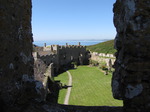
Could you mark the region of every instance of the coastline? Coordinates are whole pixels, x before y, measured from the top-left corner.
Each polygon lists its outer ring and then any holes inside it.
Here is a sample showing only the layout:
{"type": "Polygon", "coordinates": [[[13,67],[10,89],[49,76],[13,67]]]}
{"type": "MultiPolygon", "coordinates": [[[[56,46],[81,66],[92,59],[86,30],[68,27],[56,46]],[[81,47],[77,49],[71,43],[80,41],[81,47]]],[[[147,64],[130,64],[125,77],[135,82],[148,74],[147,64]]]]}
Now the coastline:
{"type": "Polygon", "coordinates": [[[69,45],[78,45],[79,41],[81,44],[82,45],[86,46],[98,44],[99,43],[104,42],[110,39],[93,40],[95,39],[92,40],[43,40],[39,41],[41,40],[37,41],[35,41],[32,43],[38,46],[44,46],[44,43],[46,43],[46,45],[66,45],[67,42],[68,44],[69,45]]]}

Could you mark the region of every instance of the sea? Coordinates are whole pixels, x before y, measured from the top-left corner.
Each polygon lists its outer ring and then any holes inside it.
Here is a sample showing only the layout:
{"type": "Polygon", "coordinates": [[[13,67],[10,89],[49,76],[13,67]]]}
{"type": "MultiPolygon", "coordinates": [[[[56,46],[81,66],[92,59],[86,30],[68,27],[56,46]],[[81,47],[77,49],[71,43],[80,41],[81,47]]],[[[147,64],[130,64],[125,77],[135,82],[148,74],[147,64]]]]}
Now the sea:
{"type": "Polygon", "coordinates": [[[103,39],[99,40],[47,40],[39,41],[35,41],[32,43],[38,46],[44,46],[44,43],[46,43],[46,45],[66,45],[67,42],[69,46],[70,45],[78,45],[79,41],[81,45],[86,46],[94,45],[102,42],[109,41],[106,39],[103,39]]]}

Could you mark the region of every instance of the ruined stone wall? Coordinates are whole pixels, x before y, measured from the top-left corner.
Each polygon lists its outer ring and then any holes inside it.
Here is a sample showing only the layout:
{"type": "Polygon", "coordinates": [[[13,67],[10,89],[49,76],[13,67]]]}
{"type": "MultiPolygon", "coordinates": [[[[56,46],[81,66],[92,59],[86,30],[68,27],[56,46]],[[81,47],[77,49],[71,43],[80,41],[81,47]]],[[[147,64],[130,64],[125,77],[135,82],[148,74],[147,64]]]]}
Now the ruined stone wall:
{"type": "Polygon", "coordinates": [[[111,66],[114,65],[115,59],[115,58],[101,57],[93,55],[92,54],[90,59],[96,61],[100,64],[102,63],[106,63],[106,66],[109,67],[111,67],[108,65],[111,65],[111,66]],[[110,64],[110,60],[111,60],[111,64],[110,64]]]}
{"type": "Polygon", "coordinates": [[[34,59],[34,79],[39,81],[42,82],[43,82],[43,81],[45,77],[44,75],[46,71],[48,66],[43,62],[44,61],[40,59],[36,59],[35,61],[34,59]]]}
{"type": "Polygon", "coordinates": [[[51,46],[44,47],[44,51],[34,52],[33,55],[36,62],[37,59],[41,59],[47,66],[52,63],[54,64],[54,68],[56,73],[62,72],[64,69],[65,68],[71,66],[71,62],[76,62],[81,65],[86,64],[88,64],[89,56],[90,58],[88,51],[87,51],[85,46],[70,45],[62,46],[55,45],[51,45],[51,46]]]}
{"type": "Polygon", "coordinates": [[[111,67],[108,65],[112,65],[110,66],[114,65],[115,60],[116,60],[113,54],[97,53],[98,52],[90,52],[91,58],[90,56],[90,60],[92,60],[96,61],[100,64],[104,62],[105,62],[107,67],[111,67]]]}
{"type": "MultiPolygon", "coordinates": [[[[83,110],[88,110],[93,108],[76,107],[68,106],[67,107],[59,105],[51,105],[50,103],[46,102],[40,100],[40,96],[38,96],[38,93],[41,93],[38,88],[42,88],[39,82],[34,80],[33,75],[33,68],[32,47],[32,42],[31,21],[31,0],[0,0],[0,112],[48,112],[53,111],[58,112],[56,111],[63,112],[78,112],[76,111],[86,112],[83,110]]],[[[111,112],[112,108],[106,109],[106,107],[102,107],[93,109],[93,111],[100,110],[107,112],[111,112]]]]}
{"type": "Polygon", "coordinates": [[[59,63],[58,62],[57,60],[58,60],[57,56],[58,58],[57,54],[50,54],[52,55],[40,56],[39,58],[44,61],[47,66],[51,63],[55,63],[55,65],[59,63]]]}
{"type": "Polygon", "coordinates": [[[87,52],[86,47],[82,46],[62,46],[59,50],[59,59],[61,64],[64,65],[67,63],[70,63],[71,61],[75,61],[82,65],[86,63],[86,60],[88,60],[86,54],[87,56],[87,52]]]}
{"type": "Polygon", "coordinates": [[[33,77],[33,68],[32,47],[32,41],[31,20],[31,0],[0,0],[0,98],[1,112],[6,111],[11,112],[9,111],[14,112],[20,111],[23,107],[23,105],[29,104],[29,101],[38,97],[37,92],[35,88],[36,84],[33,77]]]}
{"type": "MultiPolygon", "coordinates": [[[[104,107],[100,108],[94,106],[92,110],[86,107],[77,107],[68,106],[64,107],[59,105],[50,106],[50,104],[46,102],[40,103],[37,95],[38,89],[41,85],[33,79],[33,59],[31,54],[32,50],[32,43],[31,20],[31,0],[0,0],[0,64],[0,112],[24,112],[45,112],[56,111],[69,112],[69,110],[74,112],[81,111],[85,112],[86,110],[96,112],[96,111],[111,112],[116,111],[111,107],[104,107]]],[[[117,59],[115,63],[115,67],[116,69],[113,75],[112,84],[114,97],[120,99],[124,99],[124,110],[127,112],[149,112],[150,108],[150,71],[150,52],[149,54],[150,48],[150,0],[117,0],[117,1],[114,7],[114,23],[117,29],[117,35],[115,40],[115,44],[117,51],[116,55],[117,59]]]]}
{"type": "Polygon", "coordinates": [[[114,24],[116,28],[117,32],[117,35],[115,39],[115,47],[117,50],[116,57],[117,59],[115,63],[115,69],[116,69],[113,75],[112,84],[113,94],[115,98],[119,99],[123,99],[124,103],[124,110],[127,112],[149,112],[150,108],[150,52],[149,54],[150,48],[150,0],[117,0],[114,6],[114,24]]]}

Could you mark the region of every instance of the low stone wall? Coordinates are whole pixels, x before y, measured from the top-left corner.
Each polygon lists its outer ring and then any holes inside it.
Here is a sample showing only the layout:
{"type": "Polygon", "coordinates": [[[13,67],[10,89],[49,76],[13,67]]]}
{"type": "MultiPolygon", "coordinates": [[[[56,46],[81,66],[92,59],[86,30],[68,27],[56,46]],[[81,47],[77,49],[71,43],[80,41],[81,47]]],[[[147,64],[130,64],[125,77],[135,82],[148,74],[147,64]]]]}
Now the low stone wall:
{"type": "Polygon", "coordinates": [[[99,53],[95,52],[92,52],[90,53],[94,56],[106,57],[110,58],[114,58],[116,57],[112,54],[99,53]]]}
{"type": "Polygon", "coordinates": [[[92,53],[91,51],[91,58],[89,59],[99,62],[97,63],[101,63],[105,62],[107,67],[110,67],[110,64],[111,66],[114,65],[115,60],[116,60],[113,54],[107,54],[94,52],[92,53]]]}

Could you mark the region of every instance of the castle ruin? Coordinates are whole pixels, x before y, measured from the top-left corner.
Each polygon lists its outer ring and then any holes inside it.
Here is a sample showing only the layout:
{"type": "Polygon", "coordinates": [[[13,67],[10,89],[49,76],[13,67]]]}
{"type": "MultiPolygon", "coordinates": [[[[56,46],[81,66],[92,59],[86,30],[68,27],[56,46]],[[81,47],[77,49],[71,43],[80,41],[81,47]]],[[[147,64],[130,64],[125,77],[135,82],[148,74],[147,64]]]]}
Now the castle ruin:
{"type": "Polygon", "coordinates": [[[48,46],[44,46],[42,51],[33,52],[33,56],[35,60],[40,59],[47,65],[51,64],[52,62],[54,65],[54,71],[55,73],[59,73],[63,71],[65,70],[63,69],[67,69],[71,68],[71,66],[72,62],[76,62],[78,66],[79,65],[82,65],[89,64],[89,60],[90,56],[89,51],[86,50],[86,46],[76,45],[70,45],[66,44],[66,46],[52,45],[48,46]]]}
{"type": "MultiPolygon", "coordinates": [[[[0,74],[0,102],[1,106],[0,111],[3,112],[48,112],[52,111],[59,112],[85,112],[90,110],[92,112],[121,112],[122,108],[113,107],[86,107],[70,106],[54,105],[49,102],[41,101],[42,89],[42,84],[34,79],[33,72],[32,42],[32,37],[31,18],[32,10],[31,12],[32,5],[31,0],[0,0],[0,16],[1,14],[0,23],[0,74]]],[[[115,98],[124,100],[123,112],[149,112],[150,108],[150,69],[150,58],[150,52],[149,54],[150,44],[150,0],[116,0],[114,7],[114,23],[117,30],[117,35],[115,41],[115,46],[117,50],[116,56],[115,69],[116,69],[113,75],[112,84],[112,91],[115,98]]]]}

